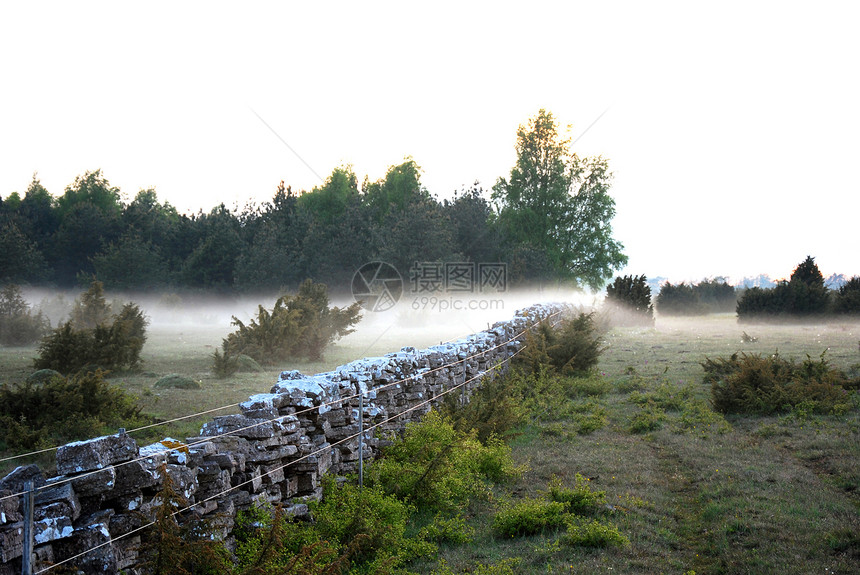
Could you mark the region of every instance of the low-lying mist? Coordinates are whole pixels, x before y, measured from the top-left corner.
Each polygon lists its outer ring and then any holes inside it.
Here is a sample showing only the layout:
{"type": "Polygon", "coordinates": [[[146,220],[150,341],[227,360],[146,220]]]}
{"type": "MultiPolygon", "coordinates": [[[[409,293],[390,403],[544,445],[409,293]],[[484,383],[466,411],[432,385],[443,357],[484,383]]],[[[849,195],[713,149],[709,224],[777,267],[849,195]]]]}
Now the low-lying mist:
{"type": "MultiPolygon", "coordinates": [[[[495,322],[511,318],[518,310],[537,303],[563,302],[588,308],[596,304],[596,296],[579,291],[552,288],[548,289],[498,293],[416,294],[404,293],[396,305],[384,311],[362,311],[362,319],[355,327],[355,332],[343,338],[341,342],[360,347],[366,340],[368,347],[382,338],[393,346],[389,351],[394,351],[404,346],[422,347],[456,339],[487,329],[495,322]]],[[[149,321],[148,330],[151,334],[194,332],[211,332],[214,346],[234,330],[233,316],[247,324],[256,315],[259,305],[271,310],[280,293],[248,296],[221,296],[205,293],[130,293],[106,290],[105,299],[117,308],[123,303],[131,301],[139,306],[149,321]]],[[[27,302],[48,317],[53,327],[68,319],[76,298],[80,297],[80,291],[32,289],[24,293],[27,302]]],[[[349,296],[333,296],[330,302],[331,306],[346,307],[355,301],[349,296]]]]}

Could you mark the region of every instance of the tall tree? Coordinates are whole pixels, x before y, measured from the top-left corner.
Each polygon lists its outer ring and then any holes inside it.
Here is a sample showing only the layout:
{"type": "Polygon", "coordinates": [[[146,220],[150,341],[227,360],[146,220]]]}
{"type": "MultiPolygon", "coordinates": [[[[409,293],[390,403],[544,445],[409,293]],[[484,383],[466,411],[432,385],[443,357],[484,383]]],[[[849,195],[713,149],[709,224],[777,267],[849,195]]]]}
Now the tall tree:
{"type": "Polygon", "coordinates": [[[595,290],[603,286],[615,270],[623,266],[627,261],[622,245],[612,238],[611,220],[615,214],[615,204],[608,192],[612,176],[604,158],[581,158],[570,152],[570,139],[560,134],[554,116],[541,108],[537,116],[518,128],[516,146],[517,160],[508,178],[499,178],[493,189],[493,200],[498,211],[498,224],[510,251],[536,251],[547,260],[556,278],[586,285],[595,290]]]}

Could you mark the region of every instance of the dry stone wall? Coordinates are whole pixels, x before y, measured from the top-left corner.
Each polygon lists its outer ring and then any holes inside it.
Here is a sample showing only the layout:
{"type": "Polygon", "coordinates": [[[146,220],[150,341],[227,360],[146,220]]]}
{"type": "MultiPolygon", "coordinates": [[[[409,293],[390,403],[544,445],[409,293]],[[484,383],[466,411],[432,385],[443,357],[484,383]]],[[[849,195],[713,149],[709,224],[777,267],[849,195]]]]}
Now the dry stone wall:
{"type": "Polygon", "coordinates": [[[561,311],[561,305],[536,305],[520,311],[509,321],[499,322],[487,330],[450,343],[417,350],[409,346],[385,356],[359,359],[329,372],[308,376],[292,370],[281,373],[270,393],[254,395],[239,405],[240,413],[217,417],[203,425],[199,435],[180,442],[169,438],[142,448],[122,430],[118,434],[65,445],[57,450],[55,473],[47,474],[34,465],[19,467],[0,481],[0,575],[20,574],[25,532],[24,501],[27,481],[34,485],[33,541],[36,570],[66,560],[85,573],[139,573],[141,530],[155,517],[156,496],[166,474],[197,515],[211,517],[215,537],[229,537],[236,511],[258,502],[282,503],[292,515],[307,515],[307,502],[321,498],[321,477],[326,473],[342,474],[355,471],[360,457],[371,459],[382,445],[374,426],[396,433],[425,414],[451,389],[466,401],[472,389],[523,346],[522,332],[535,322],[561,311]],[[359,393],[362,397],[364,434],[359,432],[359,393]]]}

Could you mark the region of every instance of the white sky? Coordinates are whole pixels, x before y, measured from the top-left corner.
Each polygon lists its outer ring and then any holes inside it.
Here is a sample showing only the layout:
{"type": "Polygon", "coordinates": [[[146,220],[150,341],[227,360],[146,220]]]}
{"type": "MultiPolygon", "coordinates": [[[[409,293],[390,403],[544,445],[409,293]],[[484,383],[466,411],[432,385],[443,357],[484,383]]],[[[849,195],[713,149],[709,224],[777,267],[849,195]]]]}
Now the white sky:
{"type": "Polygon", "coordinates": [[[391,2],[219,3],[3,3],[0,14],[0,196],[25,191],[35,171],[49,191],[58,197],[77,175],[97,168],[130,199],[142,188],[155,187],[160,199],[188,212],[270,199],[280,179],[298,189],[310,189],[342,162],[374,181],[409,154],[424,168],[424,185],[441,199],[478,179],[486,190],[513,166],[516,128],[543,107],[571,128],[575,138],[606,110],[605,114],[574,146],[579,155],[604,155],[615,174],[615,236],[624,244],[631,263],[622,272],[697,281],[713,275],[787,277],[804,256],[813,254],[823,274],[860,275],[858,228],[860,189],[855,169],[860,152],[860,6],[854,3],[720,3],[711,8],[689,2],[417,3],[391,2]],[[258,118],[257,114],[314,169],[310,170],[258,118]]]}

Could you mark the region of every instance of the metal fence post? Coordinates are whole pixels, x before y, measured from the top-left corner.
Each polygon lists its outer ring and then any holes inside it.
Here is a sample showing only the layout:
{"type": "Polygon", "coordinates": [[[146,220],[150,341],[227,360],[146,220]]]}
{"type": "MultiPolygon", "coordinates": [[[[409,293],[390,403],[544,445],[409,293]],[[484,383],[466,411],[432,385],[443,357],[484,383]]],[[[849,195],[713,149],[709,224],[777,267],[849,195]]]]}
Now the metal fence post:
{"type": "Polygon", "coordinates": [[[363,414],[363,392],[360,391],[359,396],[359,445],[358,449],[359,459],[359,484],[360,488],[363,487],[363,441],[364,437],[363,414]]]}
{"type": "Polygon", "coordinates": [[[33,530],[34,506],[34,501],[33,482],[30,480],[25,482],[24,511],[24,531],[22,561],[22,575],[32,575],[33,571],[33,541],[34,537],[33,530]]]}

